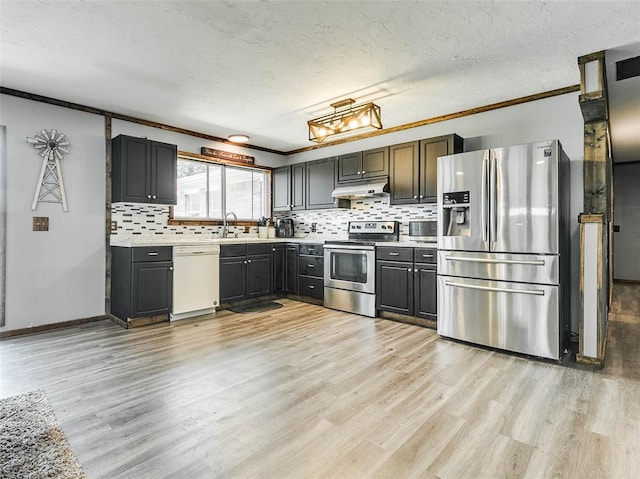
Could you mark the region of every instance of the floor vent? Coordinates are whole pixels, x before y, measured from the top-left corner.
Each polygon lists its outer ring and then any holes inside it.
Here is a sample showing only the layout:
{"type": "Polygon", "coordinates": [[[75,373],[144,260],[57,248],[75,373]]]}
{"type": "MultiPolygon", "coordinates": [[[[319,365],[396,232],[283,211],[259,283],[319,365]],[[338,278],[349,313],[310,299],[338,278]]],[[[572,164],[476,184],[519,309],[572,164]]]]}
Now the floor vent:
{"type": "Polygon", "coordinates": [[[616,73],[617,71],[616,80],[618,81],[626,79],[640,76],[640,56],[616,62],[616,73]]]}

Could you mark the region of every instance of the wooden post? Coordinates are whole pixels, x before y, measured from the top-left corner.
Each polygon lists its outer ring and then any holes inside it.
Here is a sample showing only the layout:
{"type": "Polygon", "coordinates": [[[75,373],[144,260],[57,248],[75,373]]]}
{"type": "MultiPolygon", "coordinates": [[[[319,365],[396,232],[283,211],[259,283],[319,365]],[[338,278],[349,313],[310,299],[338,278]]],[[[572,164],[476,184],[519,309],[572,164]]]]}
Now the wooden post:
{"type": "Polygon", "coordinates": [[[612,166],[609,129],[605,53],[601,51],[578,58],[581,80],[579,102],[584,121],[584,212],[580,216],[580,321],[578,362],[602,366],[606,341],[607,314],[610,302],[612,253],[609,243],[613,209],[612,166]]]}
{"type": "Polygon", "coordinates": [[[606,341],[608,290],[606,263],[608,251],[607,244],[607,234],[603,214],[581,214],[579,218],[580,226],[580,312],[579,349],[576,359],[579,363],[602,366],[604,362],[606,341]]]}

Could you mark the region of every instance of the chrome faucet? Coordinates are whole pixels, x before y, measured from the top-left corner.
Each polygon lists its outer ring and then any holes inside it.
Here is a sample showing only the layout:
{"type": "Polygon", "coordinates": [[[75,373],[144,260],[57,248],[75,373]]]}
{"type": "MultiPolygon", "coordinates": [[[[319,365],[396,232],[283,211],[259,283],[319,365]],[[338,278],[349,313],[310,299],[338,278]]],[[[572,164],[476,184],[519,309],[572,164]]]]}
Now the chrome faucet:
{"type": "Polygon", "coordinates": [[[229,215],[233,215],[234,221],[238,222],[237,221],[237,217],[236,214],[230,211],[231,212],[226,213],[223,220],[223,226],[222,237],[227,239],[228,233],[227,219],[229,215]]]}

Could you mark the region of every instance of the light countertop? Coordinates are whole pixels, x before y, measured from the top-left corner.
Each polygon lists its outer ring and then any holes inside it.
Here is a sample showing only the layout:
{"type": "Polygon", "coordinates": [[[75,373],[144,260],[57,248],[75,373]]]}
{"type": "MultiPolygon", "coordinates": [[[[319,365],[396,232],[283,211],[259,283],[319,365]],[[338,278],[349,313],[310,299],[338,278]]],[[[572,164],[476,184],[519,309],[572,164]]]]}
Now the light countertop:
{"type": "MultiPolygon", "coordinates": [[[[211,244],[216,244],[220,245],[229,244],[258,243],[296,243],[305,244],[316,243],[323,244],[327,241],[343,240],[347,239],[336,235],[331,236],[314,234],[311,234],[300,237],[284,238],[261,238],[253,236],[241,236],[237,238],[226,238],[214,237],[210,235],[145,235],[111,236],[111,246],[128,247],[161,246],[185,246],[211,244]]],[[[376,242],[376,246],[414,247],[423,248],[437,248],[436,242],[420,242],[412,241],[407,238],[401,238],[401,240],[396,242],[376,242]]]]}

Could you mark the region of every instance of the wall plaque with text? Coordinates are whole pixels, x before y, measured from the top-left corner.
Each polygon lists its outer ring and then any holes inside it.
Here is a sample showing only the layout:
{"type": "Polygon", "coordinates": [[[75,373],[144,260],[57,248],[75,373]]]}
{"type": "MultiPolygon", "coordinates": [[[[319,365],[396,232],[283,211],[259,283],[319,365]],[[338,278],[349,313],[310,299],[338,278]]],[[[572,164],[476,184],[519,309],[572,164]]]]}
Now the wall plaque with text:
{"type": "Polygon", "coordinates": [[[201,155],[209,157],[228,161],[248,165],[252,165],[256,162],[254,157],[236,153],[205,147],[201,147],[201,155]]]}

